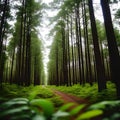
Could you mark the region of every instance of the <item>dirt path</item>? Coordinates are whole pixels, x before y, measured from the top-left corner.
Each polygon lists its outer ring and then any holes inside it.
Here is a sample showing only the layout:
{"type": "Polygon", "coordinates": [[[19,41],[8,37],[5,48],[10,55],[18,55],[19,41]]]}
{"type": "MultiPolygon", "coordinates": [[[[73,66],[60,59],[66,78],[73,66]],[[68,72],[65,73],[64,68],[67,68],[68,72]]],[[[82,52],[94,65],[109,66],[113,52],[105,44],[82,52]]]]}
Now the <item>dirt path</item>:
{"type": "Polygon", "coordinates": [[[73,102],[77,104],[75,105],[84,104],[89,104],[88,100],[83,99],[78,97],[74,95],[72,95],[65,93],[55,90],[53,90],[56,95],[60,96],[63,101],[64,99],[64,103],[66,103],[73,102]]]}

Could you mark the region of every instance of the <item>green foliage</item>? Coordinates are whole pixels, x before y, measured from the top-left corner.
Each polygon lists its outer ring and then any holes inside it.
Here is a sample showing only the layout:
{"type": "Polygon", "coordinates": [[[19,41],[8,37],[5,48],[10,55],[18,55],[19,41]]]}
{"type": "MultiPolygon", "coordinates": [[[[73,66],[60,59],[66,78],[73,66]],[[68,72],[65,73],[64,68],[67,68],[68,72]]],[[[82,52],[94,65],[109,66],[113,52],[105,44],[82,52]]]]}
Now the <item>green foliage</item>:
{"type": "Polygon", "coordinates": [[[50,118],[53,113],[54,113],[54,108],[53,104],[49,101],[42,99],[33,99],[30,103],[30,105],[34,106],[38,108],[42,108],[44,115],[45,116],[48,118],[50,118]]]}
{"type": "Polygon", "coordinates": [[[24,98],[18,98],[16,99],[16,98],[9,101],[2,103],[0,109],[0,119],[4,119],[17,120],[18,118],[23,120],[27,119],[31,119],[30,118],[32,115],[33,114],[28,105],[28,100],[24,98]]]}
{"type": "Polygon", "coordinates": [[[25,0],[27,1],[18,1],[15,4],[13,0],[13,5],[12,12],[15,6],[16,9],[13,11],[17,11],[13,14],[17,14],[16,15],[15,23],[13,27],[14,31],[13,31],[11,39],[7,41],[9,41],[8,45],[6,46],[8,55],[8,58],[6,63],[7,69],[5,69],[5,71],[7,74],[7,76],[4,75],[6,79],[7,82],[12,82],[18,84],[19,84],[18,81],[19,77],[23,79],[20,81],[24,82],[20,85],[24,85],[25,83],[25,81],[29,81],[30,83],[30,84],[34,82],[34,86],[35,85],[43,84],[44,76],[44,69],[42,59],[42,43],[38,36],[38,31],[37,27],[40,26],[41,22],[42,19],[41,19],[43,11],[43,7],[44,7],[41,1],[29,0],[25,0]],[[30,82],[29,80],[23,80],[24,77],[25,79],[25,75],[29,76],[30,78],[30,82]],[[26,66],[30,67],[29,69],[30,73],[28,74],[26,70],[25,71],[26,66]],[[21,77],[18,74],[18,68],[21,74],[21,77]],[[29,37],[30,44],[28,44],[28,39],[29,37]],[[16,62],[18,65],[19,66],[16,66],[16,62]],[[29,64],[29,65],[26,64],[26,62],[29,64]],[[28,34],[29,32],[29,36],[28,38],[28,34]],[[9,67],[9,71],[7,70],[9,67]],[[29,54],[29,55],[26,54],[30,53],[29,54]],[[29,60],[26,59],[28,59],[29,56],[29,60]],[[29,51],[28,49],[29,47],[29,51]]]}
{"type": "Polygon", "coordinates": [[[120,10],[119,8],[115,14],[115,18],[118,19],[120,18],[120,10]]]}
{"type": "Polygon", "coordinates": [[[54,114],[53,113],[53,117],[54,119],[52,120],[67,120],[65,119],[70,120],[68,119],[70,115],[68,112],[58,111],[54,114]]]}
{"type": "Polygon", "coordinates": [[[35,98],[50,98],[54,96],[53,92],[49,90],[45,87],[39,86],[34,86],[36,87],[32,87],[32,89],[29,94],[29,99],[31,100],[35,98]],[[42,91],[42,92],[41,93],[41,91],[42,91]]]}
{"type": "Polygon", "coordinates": [[[103,118],[104,116],[104,120],[115,120],[120,119],[120,114],[117,113],[120,113],[120,101],[104,101],[102,102],[91,105],[88,109],[91,110],[97,110],[95,109],[99,110],[98,109],[103,111],[104,113],[103,118]]]}
{"type": "MultiPolygon", "coordinates": [[[[107,101],[101,102],[94,104],[91,105],[87,108],[85,104],[78,105],[77,107],[75,103],[70,103],[63,105],[63,101],[59,97],[54,95],[54,94],[50,89],[50,87],[40,86],[32,87],[34,86],[27,87],[23,87],[15,85],[3,84],[3,88],[0,91],[1,96],[0,101],[1,105],[0,106],[0,119],[19,120],[19,119],[24,120],[51,120],[70,120],[71,117],[76,118],[76,120],[87,120],[91,118],[95,118],[99,116],[102,117],[102,120],[113,120],[120,119],[120,113],[119,115],[120,109],[120,101],[107,101]],[[20,98],[15,98],[18,97],[20,98]]],[[[93,90],[97,92],[97,88],[95,84],[92,89],[89,88],[90,86],[86,84],[84,87],[80,87],[80,89],[77,88],[80,86],[76,85],[75,86],[68,88],[70,87],[58,87],[58,89],[62,89],[61,88],[65,91],[69,92],[73,91],[77,94],[81,92],[78,91],[84,91],[83,89],[93,90]]],[[[107,93],[111,92],[112,95],[115,91],[114,90],[115,85],[109,82],[108,83],[109,88],[111,88],[111,91],[105,91],[99,96],[97,93],[95,95],[91,94],[95,97],[98,96],[102,99],[107,95],[107,96],[111,96],[107,93]]],[[[88,95],[87,91],[84,93],[88,95]]],[[[84,96],[85,98],[91,96],[84,96]]],[[[95,100],[97,100],[96,97],[95,100]]]]}
{"type": "Polygon", "coordinates": [[[34,86],[24,87],[13,84],[12,85],[8,84],[3,84],[3,87],[0,91],[1,96],[5,98],[12,99],[10,98],[21,97],[25,97],[31,100],[35,98],[49,98],[54,96],[53,92],[49,90],[45,87],[41,86],[34,86]]]}
{"type": "Polygon", "coordinates": [[[15,98],[1,104],[0,111],[0,119],[19,120],[19,119],[26,120],[39,120],[37,119],[44,120],[68,120],[72,117],[76,118],[76,120],[90,120],[91,118],[95,118],[99,116],[103,119],[101,120],[113,120],[120,119],[120,113],[119,115],[120,109],[120,101],[106,101],[94,104],[88,107],[86,111],[85,109],[83,112],[83,107],[84,109],[86,105],[84,104],[82,104],[76,107],[73,108],[75,109],[71,109],[72,106],[76,104],[72,103],[70,103],[66,104],[61,107],[56,111],[55,112],[55,108],[52,102],[49,101],[44,99],[37,99],[29,100],[25,98],[15,98]]]}
{"type": "Polygon", "coordinates": [[[75,114],[80,112],[78,111],[80,111],[87,105],[83,104],[78,106],[77,107],[72,110],[71,110],[70,114],[72,115],[76,115],[75,114]]]}
{"type": "MultiPolygon", "coordinates": [[[[47,100],[43,99],[35,99],[31,100],[31,101],[25,98],[15,98],[1,104],[0,113],[0,119],[18,120],[20,119],[25,120],[39,120],[37,119],[44,120],[69,120],[73,115],[73,111],[74,111],[74,115],[76,115],[82,110],[80,109],[84,107],[84,105],[81,105],[73,109],[74,110],[67,111],[66,112],[66,108],[70,108],[74,103],[69,104],[71,103],[65,105],[56,111],[54,111],[55,107],[54,108],[53,103],[47,100]],[[77,108],[79,107],[79,109],[77,108]]],[[[79,115],[78,119],[80,119],[80,115],[81,117],[82,118],[92,118],[98,115],[102,114],[101,110],[92,110],[88,111],[79,115]]]]}
{"type": "Polygon", "coordinates": [[[62,105],[63,104],[63,100],[61,100],[59,96],[54,95],[54,94],[51,90],[44,86],[33,86],[25,87],[19,86],[12,84],[14,85],[7,84],[3,84],[3,88],[1,89],[0,90],[0,95],[1,95],[0,99],[0,103],[17,97],[22,97],[26,98],[30,100],[37,99],[41,99],[39,98],[44,99],[42,98],[47,99],[53,102],[54,106],[58,107],[62,105]]]}
{"type": "Polygon", "coordinates": [[[74,105],[74,103],[69,103],[67,104],[66,104],[59,108],[61,111],[65,111],[74,105]]]}
{"type": "Polygon", "coordinates": [[[90,110],[92,111],[87,111],[89,112],[84,113],[77,118],[77,120],[89,120],[89,119],[100,115],[104,113],[103,112],[102,110],[90,110]]]}
{"type": "Polygon", "coordinates": [[[55,96],[49,99],[49,100],[53,102],[53,103],[56,108],[61,106],[61,104],[62,106],[64,102],[59,96],[55,96]]]}

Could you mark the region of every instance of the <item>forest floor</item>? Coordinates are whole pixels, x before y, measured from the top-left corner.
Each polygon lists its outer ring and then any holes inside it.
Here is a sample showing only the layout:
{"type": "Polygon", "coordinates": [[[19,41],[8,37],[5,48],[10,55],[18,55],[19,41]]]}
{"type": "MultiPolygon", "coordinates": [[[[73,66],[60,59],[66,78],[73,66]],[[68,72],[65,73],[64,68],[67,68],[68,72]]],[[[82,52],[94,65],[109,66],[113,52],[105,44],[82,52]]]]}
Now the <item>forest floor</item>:
{"type": "MultiPolygon", "coordinates": [[[[102,120],[102,118],[104,118],[108,120],[120,120],[120,113],[119,115],[120,109],[120,101],[116,101],[115,98],[115,87],[112,83],[108,83],[108,89],[100,93],[97,92],[97,86],[96,84],[91,87],[91,86],[86,85],[83,87],[79,85],[75,85],[71,87],[67,87],[63,86],[59,87],[53,86],[33,86],[25,87],[14,85],[7,84],[3,84],[3,86],[0,90],[0,103],[3,104],[6,102],[10,103],[8,105],[12,103],[16,104],[21,104],[22,107],[23,105],[21,103],[21,98],[23,99],[27,99],[26,106],[30,107],[28,103],[32,101],[41,100],[45,101],[49,103],[53,104],[54,112],[52,115],[52,117],[56,117],[54,116],[65,118],[64,120],[78,120],[75,118],[84,117],[87,119],[94,120],[102,120]],[[15,101],[13,100],[17,98],[17,103],[13,102],[8,102],[11,101],[15,101]],[[103,116],[98,116],[98,111],[101,114],[103,116]],[[66,118],[71,118],[69,119],[66,118]]],[[[18,106],[17,110],[20,110],[20,114],[18,111],[18,114],[12,114],[13,116],[16,115],[16,116],[19,114],[24,115],[24,111],[22,112],[20,107],[18,106]]],[[[15,109],[11,107],[9,109],[13,110],[15,109]]],[[[52,110],[48,108],[49,112],[50,111],[52,110]]],[[[7,111],[2,111],[4,112],[0,113],[1,114],[7,111]]],[[[45,103],[45,107],[47,106],[45,103]]],[[[8,110],[7,108],[6,106],[6,110],[8,110]]],[[[3,118],[5,117],[7,116],[3,116],[3,118]]]]}

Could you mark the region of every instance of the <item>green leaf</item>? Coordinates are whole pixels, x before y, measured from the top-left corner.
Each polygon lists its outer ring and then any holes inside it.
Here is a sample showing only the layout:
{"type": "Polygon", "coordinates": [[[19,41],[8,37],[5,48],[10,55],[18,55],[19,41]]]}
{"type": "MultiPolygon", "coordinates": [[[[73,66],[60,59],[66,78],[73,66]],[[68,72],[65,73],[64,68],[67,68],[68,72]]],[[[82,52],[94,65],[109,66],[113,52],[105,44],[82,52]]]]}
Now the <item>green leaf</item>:
{"type": "Polygon", "coordinates": [[[102,110],[105,109],[105,104],[97,103],[92,105],[87,109],[89,110],[102,109],[102,110]]]}
{"type": "Polygon", "coordinates": [[[25,105],[29,104],[25,101],[17,101],[11,100],[2,104],[1,105],[0,107],[4,109],[7,109],[13,106],[16,107],[18,106],[16,105],[25,105]]]}
{"type": "Polygon", "coordinates": [[[111,106],[112,107],[115,107],[120,106],[120,101],[102,101],[104,102],[100,102],[92,105],[87,109],[90,110],[99,109],[104,110],[108,108],[109,110],[111,106]]]}
{"type": "Polygon", "coordinates": [[[84,120],[91,119],[92,118],[103,114],[103,111],[101,110],[92,110],[87,112],[86,112],[80,115],[77,119],[78,120],[84,120]]]}
{"type": "Polygon", "coordinates": [[[11,100],[14,101],[23,101],[28,102],[30,101],[26,98],[15,98],[11,100]]]}
{"type": "Polygon", "coordinates": [[[74,105],[76,104],[74,103],[69,103],[67,104],[66,104],[59,108],[59,110],[64,111],[65,111],[74,105]]]}
{"type": "Polygon", "coordinates": [[[8,115],[12,115],[10,114],[18,115],[16,114],[22,112],[24,115],[24,112],[29,110],[31,109],[27,106],[23,106],[21,107],[12,109],[1,112],[0,113],[0,117],[1,117],[8,115]]]}
{"type": "Polygon", "coordinates": [[[28,114],[23,114],[25,113],[22,114],[18,115],[20,114],[14,115],[13,116],[12,118],[11,116],[11,120],[30,120],[31,119],[31,115],[27,113],[28,114]]]}
{"type": "Polygon", "coordinates": [[[33,117],[32,120],[46,120],[44,116],[40,115],[37,115],[33,117]]]}
{"type": "Polygon", "coordinates": [[[64,112],[59,110],[58,112],[57,110],[57,112],[53,114],[53,119],[57,120],[59,118],[64,118],[69,116],[71,115],[67,112],[64,112]]]}
{"type": "Polygon", "coordinates": [[[17,105],[27,105],[29,101],[28,99],[24,98],[15,98],[13,99],[12,99],[6,102],[2,103],[0,107],[4,109],[8,109],[8,108],[13,106],[17,107],[17,105]]]}
{"type": "Polygon", "coordinates": [[[75,115],[79,113],[86,105],[85,104],[81,104],[83,105],[80,105],[76,107],[72,110],[70,112],[71,115],[75,115]]]}
{"type": "Polygon", "coordinates": [[[31,101],[30,104],[30,105],[40,107],[38,108],[42,108],[43,111],[45,116],[48,117],[52,116],[52,115],[54,112],[54,107],[52,103],[53,102],[47,101],[49,100],[39,99],[35,99],[31,101]]]}

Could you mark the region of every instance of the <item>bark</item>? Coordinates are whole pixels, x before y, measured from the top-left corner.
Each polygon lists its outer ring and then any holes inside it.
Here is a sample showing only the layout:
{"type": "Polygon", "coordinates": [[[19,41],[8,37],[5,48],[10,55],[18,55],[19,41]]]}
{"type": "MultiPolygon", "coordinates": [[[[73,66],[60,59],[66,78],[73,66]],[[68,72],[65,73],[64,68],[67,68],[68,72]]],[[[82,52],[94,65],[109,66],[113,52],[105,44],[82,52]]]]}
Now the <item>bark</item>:
{"type": "Polygon", "coordinates": [[[5,15],[7,10],[8,0],[5,0],[4,2],[3,9],[3,13],[1,18],[0,27],[0,55],[1,57],[2,50],[3,36],[4,27],[6,16],[7,15],[5,15]]]}
{"type": "Polygon", "coordinates": [[[70,24],[71,28],[71,31],[70,29],[71,35],[71,42],[72,56],[72,83],[74,84],[76,80],[75,77],[75,67],[74,54],[74,48],[73,35],[73,29],[72,31],[73,27],[73,24],[72,26],[73,22],[72,17],[71,15],[71,26],[70,24]]]}
{"type": "MultiPolygon", "coordinates": [[[[86,10],[85,3],[83,3],[84,12],[85,16],[84,14],[85,18],[85,22],[84,20],[85,24],[85,32],[86,36],[85,34],[86,38],[86,46],[87,54],[86,58],[87,56],[88,70],[89,76],[88,81],[90,84],[91,86],[93,81],[91,80],[93,79],[92,76],[92,71],[91,64],[91,60],[90,55],[91,57],[90,52],[89,43],[90,45],[89,41],[88,32],[88,24],[87,19],[86,10]]],[[[86,67],[86,69],[87,69],[87,68],[86,67]]]]}
{"type": "Polygon", "coordinates": [[[15,48],[14,48],[12,56],[12,60],[10,73],[10,84],[14,83],[13,82],[13,72],[14,60],[15,52],[15,48]]]}
{"type": "Polygon", "coordinates": [[[85,84],[84,69],[84,58],[83,49],[83,45],[81,33],[81,26],[80,15],[80,11],[78,6],[77,10],[78,8],[77,12],[78,20],[78,34],[79,38],[80,50],[81,66],[81,73],[82,77],[81,75],[82,82],[81,80],[82,84],[85,84]]]}
{"type": "Polygon", "coordinates": [[[58,41],[55,42],[57,42],[56,47],[56,79],[55,77],[56,81],[56,85],[59,86],[59,77],[58,64],[58,41]]]}
{"type": "Polygon", "coordinates": [[[62,27],[61,31],[62,33],[62,40],[63,54],[63,73],[64,85],[65,83],[68,87],[68,74],[67,61],[67,52],[66,45],[65,32],[64,28],[62,27]]]}
{"type": "Polygon", "coordinates": [[[79,72],[79,81],[81,85],[82,83],[82,74],[81,61],[81,56],[80,52],[81,54],[80,49],[80,44],[79,37],[79,33],[78,28],[79,30],[78,25],[78,12],[77,14],[78,10],[76,7],[75,12],[75,22],[76,30],[75,28],[76,32],[75,30],[76,34],[76,43],[78,51],[78,62],[79,66],[78,64],[79,68],[78,70],[79,72]]]}
{"type": "Polygon", "coordinates": [[[67,17],[67,35],[66,36],[67,40],[68,52],[68,68],[69,72],[68,70],[69,74],[69,84],[71,87],[71,73],[70,60],[70,45],[69,32],[69,17],[67,17]]]}
{"type": "Polygon", "coordinates": [[[115,83],[116,85],[117,92],[117,96],[120,100],[120,60],[119,53],[116,40],[113,27],[112,22],[110,10],[109,5],[109,1],[107,0],[100,0],[101,2],[102,9],[103,13],[105,28],[107,37],[108,45],[109,54],[110,60],[110,64],[112,79],[115,83]]]}
{"type": "Polygon", "coordinates": [[[94,49],[95,59],[97,74],[98,88],[98,90],[99,92],[105,89],[106,89],[105,72],[103,71],[105,71],[103,66],[100,52],[99,44],[98,39],[98,35],[96,25],[94,13],[93,7],[93,3],[92,0],[90,0],[88,1],[89,9],[90,18],[91,24],[92,34],[94,49]]]}

